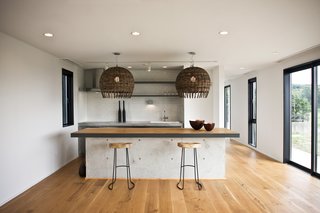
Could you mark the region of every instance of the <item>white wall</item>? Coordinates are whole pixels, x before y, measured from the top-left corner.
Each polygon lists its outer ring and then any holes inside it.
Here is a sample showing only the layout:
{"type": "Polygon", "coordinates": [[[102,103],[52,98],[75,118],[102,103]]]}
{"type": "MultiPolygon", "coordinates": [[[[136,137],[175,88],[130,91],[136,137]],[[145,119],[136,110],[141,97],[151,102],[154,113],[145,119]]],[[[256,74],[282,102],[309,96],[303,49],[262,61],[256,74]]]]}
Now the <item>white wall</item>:
{"type": "Polygon", "coordinates": [[[215,68],[206,70],[210,76],[212,84],[207,98],[191,99],[184,99],[184,127],[191,128],[189,120],[205,120],[205,122],[212,122],[216,124],[216,127],[223,127],[223,122],[220,122],[221,117],[219,116],[221,112],[223,118],[223,104],[218,103],[221,98],[223,102],[223,78],[219,78],[220,72],[222,72],[219,67],[215,67],[215,68]],[[222,109],[222,114],[221,111],[222,109]]]}
{"type": "Polygon", "coordinates": [[[246,74],[236,79],[230,80],[226,82],[226,85],[231,85],[231,129],[240,132],[240,142],[247,145],[248,141],[248,79],[255,77],[257,77],[257,150],[279,161],[283,161],[283,71],[284,69],[320,58],[320,47],[314,49],[287,59],[262,70],[257,71],[246,74]]]}
{"type": "Polygon", "coordinates": [[[70,139],[70,132],[77,130],[77,125],[66,128],[62,128],[61,70],[64,68],[74,72],[75,108],[75,123],[77,124],[77,110],[78,72],[82,71],[73,64],[66,61],[62,61],[49,54],[4,34],[0,33],[0,89],[1,105],[0,116],[1,120],[0,165],[0,206],[51,174],[73,159],[77,157],[77,139],[70,139]]]}
{"type": "MultiPolygon", "coordinates": [[[[183,121],[183,99],[176,97],[153,97],[149,98],[145,97],[133,97],[129,99],[125,99],[126,117],[128,121],[160,121],[163,116],[163,111],[165,110],[169,121],[183,121]],[[146,104],[146,100],[153,100],[154,104],[152,107],[146,104]]],[[[112,99],[102,98],[101,93],[89,92],[87,94],[87,121],[118,121],[118,99],[112,99]]],[[[122,99],[121,101],[121,110],[122,108],[122,99]]]]}
{"type": "Polygon", "coordinates": [[[213,91],[213,114],[215,125],[215,127],[224,128],[224,70],[223,66],[218,66],[213,69],[213,83],[212,87],[213,91]]]}
{"type": "Polygon", "coordinates": [[[87,92],[83,91],[79,91],[78,94],[78,104],[79,102],[78,109],[78,120],[79,122],[83,122],[87,121],[87,99],[88,95],[87,92]]]}

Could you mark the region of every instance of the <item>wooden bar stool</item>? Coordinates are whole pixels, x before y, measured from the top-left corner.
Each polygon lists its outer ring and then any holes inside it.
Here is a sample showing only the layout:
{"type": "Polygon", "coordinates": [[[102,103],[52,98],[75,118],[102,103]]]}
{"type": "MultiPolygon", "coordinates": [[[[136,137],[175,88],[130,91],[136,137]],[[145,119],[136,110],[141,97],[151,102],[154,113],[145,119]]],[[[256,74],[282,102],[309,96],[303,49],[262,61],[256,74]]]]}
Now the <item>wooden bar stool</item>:
{"type": "Polygon", "coordinates": [[[108,186],[108,187],[111,191],[113,188],[114,183],[116,182],[117,174],[117,168],[120,167],[126,167],[127,171],[127,179],[128,189],[130,190],[134,188],[135,186],[131,179],[130,165],[129,160],[129,155],[128,148],[130,148],[132,144],[133,143],[111,143],[110,142],[109,147],[114,149],[113,169],[112,180],[112,181],[108,186]],[[122,149],[120,148],[125,148],[126,150],[126,164],[124,165],[117,165],[117,149],[122,149]]]}
{"type": "Polygon", "coordinates": [[[197,155],[197,148],[200,148],[202,144],[198,143],[186,143],[181,142],[177,143],[177,146],[182,148],[181,158],[180,169],[180,177],[179,181],[176,186],[181,190],[185,189],[184,188],[184,181],[185,171],[185,167],[193,167],[194,169],[194,175],[195,181],[200,191],[202,189],[202,185],[199,180],[198,162],[197,155]],[[186,165],[185,162],[185,148],[193,148],[194,160],[194,161],[193,165],[186,165]],[[182,185],[180,188],[180,183],[182,183],[182,185]],[[182,175],[182,180],[181,178],[182,175]]]}

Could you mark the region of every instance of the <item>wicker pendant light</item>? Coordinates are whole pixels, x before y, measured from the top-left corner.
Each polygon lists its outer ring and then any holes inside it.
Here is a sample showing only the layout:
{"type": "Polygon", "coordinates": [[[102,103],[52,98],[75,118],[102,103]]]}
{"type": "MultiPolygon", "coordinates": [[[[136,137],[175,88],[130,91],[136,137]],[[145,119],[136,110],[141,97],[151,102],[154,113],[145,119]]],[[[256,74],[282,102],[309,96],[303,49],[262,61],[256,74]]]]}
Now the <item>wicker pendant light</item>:
{"type": "Polygon", "coordinates": [[[193,52],[189,52],[189,53],[192,57],[192,63],[191,67],[186,68],[181,71],[178,75],[176,79],[176,89],[178,93],[179,96],[185,98],[207,98],[208,95],[210,90],[211,82],[209,74],[202,68],[198,67],[194,67],[193,62],[193,56],[196,54],[193,52]]]}
{"type": "MultiPolygon", "coordinates": [[[[133,76],[130,72],[130,71],[122,67],[119,67],[117,62],[116,67],[111,67],[105,70],[104,71],[101,76],[99,84],[101,92],[103,98],[131,98],[133,92],[134,86],[134,80],[133,76]]],[[[113,53],[116,57],[120,55],[120,53],[113,53]]]]}

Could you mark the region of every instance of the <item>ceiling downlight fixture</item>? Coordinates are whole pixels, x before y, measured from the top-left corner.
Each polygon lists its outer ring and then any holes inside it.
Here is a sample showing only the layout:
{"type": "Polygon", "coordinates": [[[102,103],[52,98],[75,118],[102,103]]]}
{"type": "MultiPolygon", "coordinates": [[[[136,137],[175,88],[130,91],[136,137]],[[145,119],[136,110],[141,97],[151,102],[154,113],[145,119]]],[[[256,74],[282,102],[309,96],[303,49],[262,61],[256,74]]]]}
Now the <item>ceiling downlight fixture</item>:
{"type": "Polygon", "coordinates": [[[230,33],[227,31],[221,31],[220,30],[219,35],[228,35],[230,33]]]}
{"type": "Polygon", "coordinates": [[[112,54],[114,54],[116,58],[116,65],[115,67],[111,67],[103,71],[103,72],[100,78],[99,85],[101,92],[103,98],[131,98],[133,92],[134,86],[134,80],[133,76],[130,71],[122,67],[118,67],[118,56],[121,54],[116,52],[112,54]]]}
{"type": "Polygon", "coordinates": [[[206,70],[202,68],[194,66],[193,56],[195,55],[195,52],[188,52],[191,56],[191,66],[182,70],[178,75],[176,79],[176,89],[178,93],[179,96],[185,98],[207,98],[208,95],[210,90],[211,84],[211,80],[209,75],[206,70]]]}
{"type": "Polygon", "coordinates": [[[135,36],[139,36],[140,34],[141,33],[137,31],[133,31],[132,33],[131,31],[131,35],[135,36]]]}
{"type": "Polygon", "coordinates": [[[49,32],[47,32],[43,34],[44,36],[50,38],[54,37],[54,34],[49,32]]]}

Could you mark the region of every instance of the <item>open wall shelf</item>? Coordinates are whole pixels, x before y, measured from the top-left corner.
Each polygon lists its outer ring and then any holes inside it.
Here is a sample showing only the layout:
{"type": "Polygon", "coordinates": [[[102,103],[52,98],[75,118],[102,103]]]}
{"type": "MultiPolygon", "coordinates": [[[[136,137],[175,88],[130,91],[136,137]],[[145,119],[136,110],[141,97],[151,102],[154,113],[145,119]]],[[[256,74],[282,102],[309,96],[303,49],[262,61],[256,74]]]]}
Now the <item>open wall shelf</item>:
{"type": "Polygon", "coordinates": [[[180,97],[177,95],[164,95],[158,94],[160,95],[156,94],[149,94],[151,95],[145,94],[140,94],[142,95],[137,94],[133,94],[132,97],[180,97]]]}
{"type": "Polygon", "coordinates": [[[175,84],[175,81],[135,81],[135,84],[175,84]]]}
{"type": "MultiPolygon", "coordinates": [[[[178,97],[178,95],[175,86],[175,81],[135,81],[135,88],[132,97],[178,97]]],[[[81,88],[83,89],[79,89],[79,91],[94,92],[100,92],[100,88],[93,88],[89,89],[81,88]]]]}

